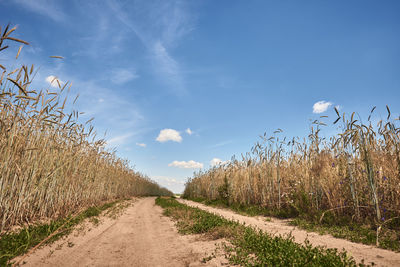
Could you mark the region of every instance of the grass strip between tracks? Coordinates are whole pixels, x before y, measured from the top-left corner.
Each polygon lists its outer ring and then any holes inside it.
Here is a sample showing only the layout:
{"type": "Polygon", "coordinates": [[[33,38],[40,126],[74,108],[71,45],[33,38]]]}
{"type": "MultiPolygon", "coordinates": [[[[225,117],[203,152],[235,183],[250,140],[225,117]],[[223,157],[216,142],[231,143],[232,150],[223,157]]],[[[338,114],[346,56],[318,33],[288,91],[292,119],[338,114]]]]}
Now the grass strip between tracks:
{"type": "Polygon", "coordinates": [[[274,236],[249,226],[246,226],[237,222],[225,219],[219,216],[205,211],[198,208],[194,208],[180,203],[172,198],[157,198],[155,203],[164,209],[164,215],[171,217],[175,220],[179,232],[186,234],[204,234],[212,239],[226,238],[230,244],[225,244],[224,248],[227,256],[231,264],[239,264],[243,266],[366,266],[361,263],[357,265],[353,258],[349,257],[345,251],[340,252],[335,249],[329,249],[321,247],[313,247],[308,241],[303,245],[295,243],[291,236],[274,236]]]}

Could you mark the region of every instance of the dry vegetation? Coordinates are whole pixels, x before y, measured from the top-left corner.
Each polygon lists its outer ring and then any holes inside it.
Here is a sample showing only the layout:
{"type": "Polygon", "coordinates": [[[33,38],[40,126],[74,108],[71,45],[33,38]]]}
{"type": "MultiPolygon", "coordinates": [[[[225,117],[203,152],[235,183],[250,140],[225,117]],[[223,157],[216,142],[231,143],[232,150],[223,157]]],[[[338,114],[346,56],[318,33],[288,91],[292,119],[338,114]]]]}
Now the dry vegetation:
{"type": "MultiPolygon", "coordinates": [[[[109,201],[133,196],[154,195],[168,195],[173,194],[166,189],[160,187],[154,182],[130,168],[128,162],[119,158],[113,153],[104,149],[105,140],[97,140],[93,128],[89,123],[80,123],[78,119],[79,112],[65,113],[67,84],[63,85],[59,84],[57,90],[31,88],[31,84],[36,71],[34,66],[27,66],[23,65],[10,71],[0,63],[1,72],[0,77],[0,233],[18,224],[28,223],[42,219],[51,219],[62,217],[87,207],[109,201]]],[[[7,42],[17,42],[27,45],[27,42],[11,37],[16,28],[11,29],[7,26],[1,34],[0,45],[0,52],[8,48],[7,42]]],[[[21,51],[22,45],[17,53],[17,59],[21,51]]]]}
{"type": "Polygon", "coordinates": [[[398,229],[400,210],[400,131],[398,118],[393,119],[387,106],[388,117],[373,127],[371,116],[375,108],[371,110],[367,123],[363,124],[358,116],[354,113],[349,117],[335,109],[338,117],[333,124],[340,125],[338,134],[329,139],[321,138],[321,128],[327,125],[321,122],[325,116],[312,124],[309,136],[302,140],[295,138],[288,141],[282,137],[282,130],[275,131],[273,137],[261,136],[261,141],[256,143],[250,152],[242,156],[240,160],[234,158],[228,163],[196,174],[186,185],[184,197],[223,201],[228,205],[258,206],[273,212],[279,216],[289,217],[304,216],[315,219],[338,221],[338,219],[347,218],[349,222],[369,223],[379,232],[383,228],[398,229]]]}

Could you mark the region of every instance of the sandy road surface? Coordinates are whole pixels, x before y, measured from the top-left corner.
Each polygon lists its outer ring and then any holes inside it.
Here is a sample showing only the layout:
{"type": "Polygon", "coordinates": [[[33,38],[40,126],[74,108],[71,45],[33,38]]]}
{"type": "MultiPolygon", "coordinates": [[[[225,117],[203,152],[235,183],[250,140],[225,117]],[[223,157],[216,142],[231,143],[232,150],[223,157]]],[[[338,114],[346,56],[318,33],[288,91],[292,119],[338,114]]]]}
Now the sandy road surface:
{"type": "Polygon", "coordinates": [[[180,202],[187,205],[200,208],[207,211],[217,214],[223,217],[251,225],[270,233],[283,235],[291,233],[295,239],[296,242],[303,243],[306,238],[315,246],[326,246],[329,248],[336,248],[340,251],[344,248],[357,262],[361,262],[361,259],[364,259],[364,263],[369,264],[373,262],[378,266],[400,266],[400,253],[398,253],[374,247],[356,243],[341,239],[335,238],[330,235],[320,235],[317,233],[310,233],[292,226],[287,225],[284,221],[272,218],[271,221],[266,221],[264,217],[251,217],[240,215],[229,210],[210,207],[199,203],[182,199],[179,199],[180,202]]]}
{"type": "Polygon", "coordinates": [[[154,204],[155,198],[142,198],[125,210],[124,214],[116,219],[105,218],[104,222],[83,234],[76,235],[72,234],[68,237],[38,250],[23,260],[27,263],[21,266],[138,266],[142,267],[169,266],[220,266],[226,264],[226,260],[221,256],[206,263],[201,263],[201,259],[211,254],[215,249],[215,241],[202,241],[196,235],[183,236],[178,233],[173,223],[169,218],[162,215],[162,209],[154,204]]]}

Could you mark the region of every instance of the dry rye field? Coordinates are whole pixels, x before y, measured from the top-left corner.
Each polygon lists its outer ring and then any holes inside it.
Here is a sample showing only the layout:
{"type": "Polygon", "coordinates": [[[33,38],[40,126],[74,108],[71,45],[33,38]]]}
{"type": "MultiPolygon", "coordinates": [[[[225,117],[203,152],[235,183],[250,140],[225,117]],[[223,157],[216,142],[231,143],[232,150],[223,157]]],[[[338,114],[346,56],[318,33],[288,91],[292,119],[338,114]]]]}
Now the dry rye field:
{"type": "MultiPolygon", "coordinates": [[[[368,265],[393,266],[400,265],[400,137],[399,118],[393,117],[388,106],[386,118],[373,124],[374,106],[369,117],[362,120],[356,113],[346,114],[336,111],[337,117],[332,125],[325,116],[313,122],[307,138],[286,138],[280,128],[271,135],[264,134],[249,152],[228,162],[197,173],[187,182],[183,197],[188,200],[176,200],[171,192],[129,167],[129,163],[104,148],[105,141],[96,137],[96,133],[89,121],[81,122],[78,111],[66,111],[69,84],[58,84],[58,88],[39,89],[31,87],[37,71],[34,65],[28,66],[10,67],[0,63],[0,266],[25,264],[35,266],[89,266],[216,266],[227,265],[250,266],[361,266],[368,265]],[[337,134],[329,138],[322,137],[323,127],[336,127],[337,134]],[[303,229],[325,235],[307,232],[303,229]]],[[[16,27],[7,26],[0,29],[0,54],[15,48],[15,60],[28,42],[13,37],[16,27]]],[[[62,57],[52,56],[58,61],[62,57]]]]}

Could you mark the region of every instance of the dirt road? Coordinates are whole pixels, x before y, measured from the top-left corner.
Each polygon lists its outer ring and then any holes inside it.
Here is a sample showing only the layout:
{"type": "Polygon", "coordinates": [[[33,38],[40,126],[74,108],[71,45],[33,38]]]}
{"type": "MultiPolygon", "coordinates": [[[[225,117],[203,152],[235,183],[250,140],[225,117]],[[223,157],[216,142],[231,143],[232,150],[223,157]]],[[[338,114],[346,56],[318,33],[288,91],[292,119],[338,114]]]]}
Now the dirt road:
{"type": "Polygon", "coordinates": [[[329,248],[336,248],[340,251],[344,248],[359,264],[363,258],[366,264],[371,264],[372,261],[378,266],[400,266],[400,253],[396,253],[388,250],[380,249],[375,247],[351,242],[346,240],[335,238],[329,235],[320,235],[317,233],[310,233],[292,226],[287,225],[284,221],[272,218],[271,221],[266,221],[266,217],[250,217],[237,214],[229,210],[210,207],[199,203],[182,199],[179,199],[180,202],[187,205],[200,208],[209,212],[211,212],[226,218],[257,227],[262,230],[273,234],[279,234],[283,235],[291,233],[297,243],[303,243],[307,237],[313,246],[326,246],[329,248]]]}
{"type": "MultiPolygon", "coordinates": [[[[24,266],[138,266],[143,267],[152,266],[217,266],[228,265],[227,260],[221,255],[203,264],[201,260],[215,252],[216,241],[207,241],[196,235],[183,236],[178,233],[174,224],[169,218],[162,215],[162,209],[154,204],[154,198],[142,198],[126,209],[122,215],[116,219],[104,217],[101,224],[97,226],[91,226],[84,231],[78,229],[74,233],[63,239],[56,242],[50,246],[46,246],[36,251],[24,259],[24,266]]],[[[320,245],[341,250],[343,248],[359,262],[363,259],[369,264],[373,262],[379,266],[400,266],[400,254],[370,246],[354,243],[327,235],[322,236],[315,233],[309,233],[291,226],[280,220],[274,219],[267,221],[262,217],[249,217],[240,215],[228,210],[209,207],[198,203],[180,199],[182,203],[209,211],[229,219],[237,220],[248,225],[252,225],[274,234],[287,234],[291,232],[297,242],[302,243],[307,237],[313,245],[320,245]]]]}
{"type": "Polygon", "coordinates": [[[183,236],[178,233],[173,223],[169,218],[162,215],[162,209],[154,204],[154,198],[142,198],[125,210],[124,214],[116,219],[105,218],[100,225],[83,234],[72,234],[68,237],[53,244],[40,249],[23,260],[27,263],[22,266],[138,266],[142,267],[151,266],[172,266],[176,267],[183,266],[220,266],[228,262],[222,257],[218,257],[204,264],[201,260],[215,251],[215,241],[201,241],[198,236],[183,236]]]}

